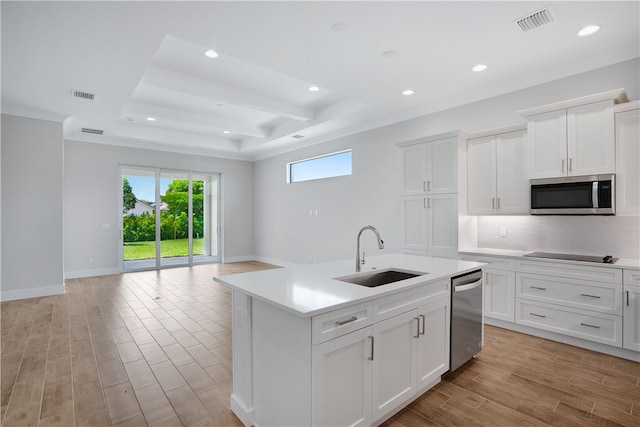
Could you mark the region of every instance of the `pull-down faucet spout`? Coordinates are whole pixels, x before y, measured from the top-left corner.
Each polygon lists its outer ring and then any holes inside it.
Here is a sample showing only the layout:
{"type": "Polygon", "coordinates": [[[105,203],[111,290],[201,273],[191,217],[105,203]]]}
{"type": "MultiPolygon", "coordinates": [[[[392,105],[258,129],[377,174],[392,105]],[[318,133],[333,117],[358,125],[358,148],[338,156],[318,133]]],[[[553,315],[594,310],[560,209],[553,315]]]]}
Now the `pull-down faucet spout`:
{"type": "MultiPolygon", "coordinates": [[[[356,272],[361,272],[360,245],[360,237],[364,230],[368,229],[374,232],[378,241],[378,245],[379,249],[384,249],[384,243],[380,236],[378,230],[374,227],[370,225],[362,227],[359,231],[357,235],[357,239],[356,262],[356,272]]],[[[363,259],[362,263],[365,261],[363,259]]]]}

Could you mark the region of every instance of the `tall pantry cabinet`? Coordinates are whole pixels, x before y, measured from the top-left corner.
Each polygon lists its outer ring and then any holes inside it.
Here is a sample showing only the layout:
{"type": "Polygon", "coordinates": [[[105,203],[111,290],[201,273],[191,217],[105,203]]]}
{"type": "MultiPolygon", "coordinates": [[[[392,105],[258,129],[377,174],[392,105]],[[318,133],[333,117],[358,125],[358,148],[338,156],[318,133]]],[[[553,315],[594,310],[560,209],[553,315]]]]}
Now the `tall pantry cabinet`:
{"type": "Polygon", "coordinates": [[[458,248],[458,151],[463,141],[462,131],[456,131],[398,144],[402,149],[402,246],[405,253],[450,257],[456,257],[458,248]]]}

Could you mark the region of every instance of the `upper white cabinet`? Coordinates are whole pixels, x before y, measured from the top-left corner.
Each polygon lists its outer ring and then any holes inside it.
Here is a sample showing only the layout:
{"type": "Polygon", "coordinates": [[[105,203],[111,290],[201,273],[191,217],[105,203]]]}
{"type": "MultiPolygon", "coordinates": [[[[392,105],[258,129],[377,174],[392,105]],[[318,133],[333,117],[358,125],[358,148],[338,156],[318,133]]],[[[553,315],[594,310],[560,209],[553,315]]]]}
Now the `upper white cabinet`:
{"type": "Polygon", "coordinates": [[[640,170],[638,166],[640,162],[640,101],[635,101],[617,106],[615,116],[616,160],[616,210],[618,215],[640,216],[640,170]]]}
{"type": "Polygon", "coordinates": [[[424,142],[413,142],[409,145],[401,144],[403,148],[403,195],[437,194],[457,192],[457,147],[458,139],[457,134],[442,134],[440,139],[435,140],[429,139],[424,142]]]}
{"type": "Polygon", "coordinates": [[[509,132],[495,134],[472,138],[467,141],[467,210],[470,215],[522,214],[527,214],[529,210],[529,184],[525,158],[527,134],[525,130],[518,130],[509,132]]]}
{"type": "Polygon", "coordinates": [[[614,108],[614,103],[627,101],[623,88],[586,97],[521,111],[519,112],[528,119],[529,148],[527,157],[530,163],[530,178],[540,178],[611,173],[615,173],[614,108]]]}
{"type": "Polygon", "coordinates": [[[457,253],[458,232],[458,217],[457,194],[438,194],[427,196],[410,196],[402,198],[403,242],[403,248],[421,251],[427,251],[430,255],[453,256],[457,253]]]}

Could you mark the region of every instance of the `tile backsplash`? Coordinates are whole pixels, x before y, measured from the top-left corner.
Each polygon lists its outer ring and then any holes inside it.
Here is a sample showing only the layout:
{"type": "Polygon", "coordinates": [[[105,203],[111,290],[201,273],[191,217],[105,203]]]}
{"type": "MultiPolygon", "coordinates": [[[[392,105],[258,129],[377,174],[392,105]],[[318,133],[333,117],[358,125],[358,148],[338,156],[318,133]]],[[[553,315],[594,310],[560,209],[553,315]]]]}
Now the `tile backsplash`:
{"type": "Polygon", "coordinates": [[[533,251],[537,251],[593,255],[610,255],[622,258],[640,259],[640,217],[609,216],[479,216],[478,221],[478,247],[533,251]],[[506,237],[501,237],[501,231],[506,231],[506,237]]]}

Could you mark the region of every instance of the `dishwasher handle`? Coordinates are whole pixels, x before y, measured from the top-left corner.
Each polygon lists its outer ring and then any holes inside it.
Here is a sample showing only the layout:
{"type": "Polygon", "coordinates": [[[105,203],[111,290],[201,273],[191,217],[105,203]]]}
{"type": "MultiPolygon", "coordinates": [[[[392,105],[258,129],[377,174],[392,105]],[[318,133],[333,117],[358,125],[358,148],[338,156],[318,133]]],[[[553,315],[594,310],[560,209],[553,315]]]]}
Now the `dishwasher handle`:
{"type": "Polygon", "coordinates": [[[482,285],[482,278],[474,282],[468,283],[470,284],[458,285],[453,287],[454,292],[460,292],[470,290],[482,285]]]}

